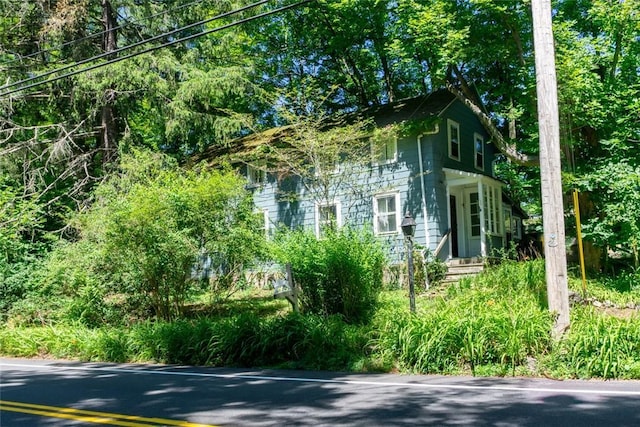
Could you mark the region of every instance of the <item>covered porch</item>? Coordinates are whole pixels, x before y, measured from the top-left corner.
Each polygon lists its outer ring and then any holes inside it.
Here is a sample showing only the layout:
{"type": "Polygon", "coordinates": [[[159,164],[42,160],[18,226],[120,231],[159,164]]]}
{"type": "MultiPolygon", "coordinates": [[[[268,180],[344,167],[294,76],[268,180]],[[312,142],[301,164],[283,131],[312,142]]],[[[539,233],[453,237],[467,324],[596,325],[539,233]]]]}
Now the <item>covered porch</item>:
{"type": "Polygon", "coordinates": [[[502,202],[502,183],[495,179],[479,174],[444,168],[447,194],[449,227],[450,233],[448,240],[448,249],[446,244],[442,251],[448,250],[447,259],[463,258],[486,257],[491,254],[491,250],[497,248],[504,248],[505,244],[504,222],[502,202]]]}

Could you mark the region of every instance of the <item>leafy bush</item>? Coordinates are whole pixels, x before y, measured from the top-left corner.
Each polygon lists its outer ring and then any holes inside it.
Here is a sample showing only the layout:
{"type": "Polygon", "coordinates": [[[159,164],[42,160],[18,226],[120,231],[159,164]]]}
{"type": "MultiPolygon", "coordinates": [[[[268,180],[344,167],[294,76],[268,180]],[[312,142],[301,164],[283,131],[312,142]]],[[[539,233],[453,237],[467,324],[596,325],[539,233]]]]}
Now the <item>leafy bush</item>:
{"type": "Polygon", "coordinates": [[[593,242],[601,248],[620,248],[628,251],[632,254],[635,269],[640,267],[640,217],[636,214],[640,208],[640,167],[625,159],[620,161],[608,159],[602,162],[595,162],[588,166],[597,168],[593,171],[584,175],[578,184],[585,190],[589,192],[595,211],[590,217],[584,218],[583,231],[585,239],[593,242]]]}
{"type": "Polygon", "coordinates": [[[41,206],[36,202],[37,198],[26,198],[21,190],[22,184],[9,177],[0,166],[0,321],[4,318],[13,305],[27,295],[33,283],[32,277],[39,267],[39,255],[45,252],[50,238],[43,230],[42,220],[40,216],[41,206]],[[34,238],[37,234],[38,238],[34,238]]]}
{"type": "MultiPolygon", "coordinates": [[[[78,216],[75,221],[80,238],[77,242],[61,246],[51,257],[43,283],[50,283],[59,293],[75,299],[66,312],[68,318],[81,321],[90,326],[97,326],[118,317],[112,315],[115,305],[139,318],[146,318],[153,314],[158,318],[170,319],[180,315],[187,299],[202,288],[202,284],[193,273],[197,260],[205,254],[216,254],[210,258],[220,262],[211,269],[220,274],[240,271],[260,256],[264,241],[250,196],[245,190],[243,180],[232,171],[182,171],[170,158],[157,154],[139,152],[123,157],[120,173],[97,189],[95,202],[89,211],[78,216]]],[[[235,281],[228,281],[226,286],[233,286],[235,281]]]]}
{"type": "Polygon", "coordinates": [[[426,264],[427,275],[430,284],[437,284],[444,280],[446,276],[448,269],[447,264],[438,258],[435,258],[426,264]]]}
{"type": "Polygon", "coordinates": [[[378,295],[382,288],[382,275],[384,264],[384,253],[381,246],[370,232],[348,228],[328,231],[322,239],[317,239],[312,232],[297,231],[284,234],[280,240],[277,252],[278,261],[291,264],[294,281],[303,290],[300,298],[301,308],[308,313],[323,315],[341,314],[347,322],[363,322],[368,320],[375,310],[378,295]]]}

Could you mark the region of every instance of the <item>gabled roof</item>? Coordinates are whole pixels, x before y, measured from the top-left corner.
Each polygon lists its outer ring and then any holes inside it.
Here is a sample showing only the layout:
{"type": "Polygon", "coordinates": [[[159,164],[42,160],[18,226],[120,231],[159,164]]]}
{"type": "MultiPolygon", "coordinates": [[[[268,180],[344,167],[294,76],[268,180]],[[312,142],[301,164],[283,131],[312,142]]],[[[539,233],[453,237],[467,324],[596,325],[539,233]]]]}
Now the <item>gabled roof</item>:
{"type": "Polygon", "coordinates": [[[454,100],[455,96],[446,90],[439,90],[428,95],[405,99],[392,103],[368,108],[362,111],[361,116],[364,118],[373,118],[376,124],[381,127],[391,124],[415,120],[420,120],[440,115],[454,100]]]}
{"type": "MultiPolygon", "coordinates": [[[[392,103],[370,107],[354,113],[344,114],[333,117],[325,121],[324,128],[338,127],[361,120],[371,119],[379,128],[392,124],[434,118],[441,114],[454,100],[455,96],[446,90],[439,90],[428,95],[405,99],[392,103]]],[[[234,154],[248,152],[262,145],[273,143],[291,134],[292,125],[284,125],[248,135],[234,140],[227,146],[213,146],[192,157],[192,162],[211,161],[222,155],[234,154]]]]}

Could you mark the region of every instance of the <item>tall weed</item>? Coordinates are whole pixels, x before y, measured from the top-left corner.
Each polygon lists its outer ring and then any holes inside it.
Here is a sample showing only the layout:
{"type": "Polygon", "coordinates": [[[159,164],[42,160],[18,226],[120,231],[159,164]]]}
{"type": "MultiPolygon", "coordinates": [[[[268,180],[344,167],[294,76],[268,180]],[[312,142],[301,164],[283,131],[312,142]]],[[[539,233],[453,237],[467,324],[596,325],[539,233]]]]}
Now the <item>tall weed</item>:
{"type": "Polygon", "coordinates": [[[384,263],[384,252],[372,233],[345,227],[339,230],[330,230],[320,239],[310,232],[291,232],[282,236],[276,249],[276,256],[280,262],[291,264],[294,281],[303,290],[299,300],[304,313],[323,315],[341,315],[347,323],[367,322],[376,310],[378,296],[382,288],[382,275],[384,263]]]}
{"type": "Polygon", "coordinates": [[[640,316],[623,319],[598,313],[593,307],[577,307],[572,310],[571,323],[571,328],[566,338],[558,343],[553,352],[547,360],[547,366],[555,375],[582,378],[598,377],[603,378],[638,378],[640,374],[640,316]]]}
{"type": "Polygon", "coordinates": [[[395,359],[405,369],[426,373],[452,373],[469,370],[475,374],[478,366],[499,365],[515,373],[516,367],[524,365],[528,357],[535,357],[548,349],[551,317],[539,304],[540,282],[544,280],[544,274],[536,264],[530,266],[525,264],[507,263],[473,279],[466,279],[451,287],[446,297],[438,300],[427,310],[421,310],[416,317],[408,313],[402,316],[389,315],[376,318],[380,331],[375,343],[376,349],[387,358],[395,359]]]}

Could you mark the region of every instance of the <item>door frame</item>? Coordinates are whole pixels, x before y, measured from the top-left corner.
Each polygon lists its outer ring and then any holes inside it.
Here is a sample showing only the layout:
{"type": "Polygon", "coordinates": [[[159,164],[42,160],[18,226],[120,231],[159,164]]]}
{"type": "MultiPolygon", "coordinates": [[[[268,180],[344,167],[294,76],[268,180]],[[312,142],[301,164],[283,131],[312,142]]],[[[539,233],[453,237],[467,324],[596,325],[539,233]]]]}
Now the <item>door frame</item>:
{"type": "MultiPolygon", "coordinates": [[[[487,255],[487,234],[485,218],[485,208],[486,202],[484,195],[485,185],[495,186],[504,184],[495,179],[484,175],[447,168],[443,168],[444,173],[446,180],[447,207],[449,228],[452,229],[452,222],[451,217],[452,211],[456,214],[458,253],[460,257],[479,256],[483,257],[487,255]],[[479,247],[472,254],[469,239],[471,232],[467,224],[468,209],[465,205],[469,193],[477,192],[478,194],[480,228],[479,247]],[[451,204],[452,200],[450,196],[455,196],[455,207],[452,209],[451,204]]],[[[452,231],[449,241],[449,258],[453,257],[452,231]]],[[[499,221],[503,221],[501,211],[499,221]]]]}
{"type": "Polygon", "coordinates": [[[465,207],[463,220],[464,222],[464,244],[465,250],[464,257],[468,258],[478,256],[482,256],[483,252],[482,247],[483,228],[482,223],[481,193],[478,188],[478,186],[466,186],[462,188],[463,200],[465,207]],[[476,194],[477,211],[476,213],[477,217],[478,235],[474,237],[473,232],[472,209],[471,195],[476,194]]]}

